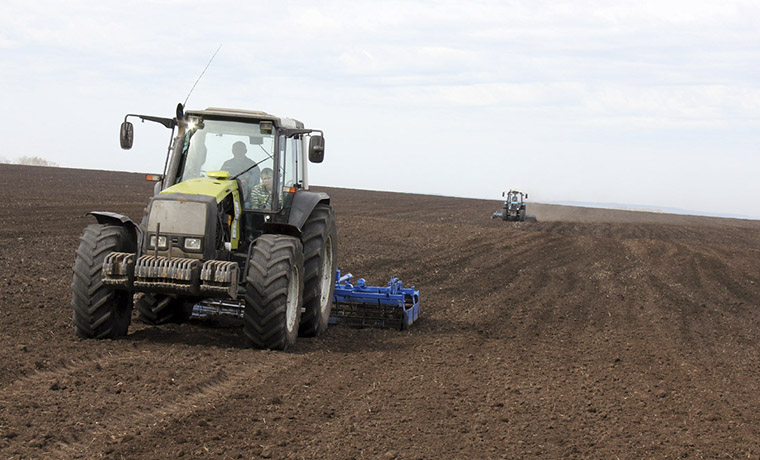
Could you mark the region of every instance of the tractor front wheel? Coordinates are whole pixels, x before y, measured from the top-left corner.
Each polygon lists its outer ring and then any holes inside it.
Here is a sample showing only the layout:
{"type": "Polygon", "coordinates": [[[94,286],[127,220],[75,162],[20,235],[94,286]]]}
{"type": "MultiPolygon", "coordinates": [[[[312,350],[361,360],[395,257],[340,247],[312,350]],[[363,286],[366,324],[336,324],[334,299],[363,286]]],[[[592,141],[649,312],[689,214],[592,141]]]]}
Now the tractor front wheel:
{"type": "Polygon", "coordinates": [[[73,321],[77,335],[82,338],[95,338],[99,339],[112,338],[127,335],[132,306],[132,292],[119,290],[102,283],[103,262],[106,256],[113,252],[134,252],[135,242],[125,227],[103,224],[92,224],[85,228],[76,255],[72,285],[72,293],[73,321]]]}
{"type": "Polygon", "coordinates": [[[305,337],[313,337],[321,334],[327,330],[334,294],[337,251],[337,232],[335,218],[332,208],[325,204],[319,204],[314,209],[303,227],[302,236],[304,251],[304,287],[303,302],[304,310],[302,314],[299,330],[299,335],[305,337]]]}
{"type": "Polygon", "coordinates": [[[261,236],[255,241],[246,280],[244,319],[244,332],[247,345],[256,348],[267,349],[286,350],[295,344],[298,334],[303,296],[303,248],[300,239],[288,236],[267,234],[261,236]]]}

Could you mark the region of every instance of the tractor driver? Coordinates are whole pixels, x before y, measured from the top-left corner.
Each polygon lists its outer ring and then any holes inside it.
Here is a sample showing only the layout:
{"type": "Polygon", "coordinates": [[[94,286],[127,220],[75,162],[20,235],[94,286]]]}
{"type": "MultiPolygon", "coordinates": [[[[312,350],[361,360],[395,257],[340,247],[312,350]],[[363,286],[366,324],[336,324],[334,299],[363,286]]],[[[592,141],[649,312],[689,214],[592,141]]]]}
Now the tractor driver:
{"type": "MultiPolygon", "coordinates": [[[[233,176],[256,164],[253,160],[246,156],[247,148],[244,142],[240,141],[236,141],[232,146],[232,150],[233,158],[224,162],[221,169],[229,172],[233,176]]],[[[253,186],[259,184],[260,180],[260,172],[258,167],[254,167],[238,178],[243,186],[243,196],[248,195],[253,186]]]]}
{"type": "Polygon", "coordinates": [[[260,179],[261,177],[261,183],[256,185],[251,189],[250,200],[251,206],[258,209],[270,209],[272,204],[272,190],[273,170],[270,168],[264,168],[261,172],[260,179]]]}

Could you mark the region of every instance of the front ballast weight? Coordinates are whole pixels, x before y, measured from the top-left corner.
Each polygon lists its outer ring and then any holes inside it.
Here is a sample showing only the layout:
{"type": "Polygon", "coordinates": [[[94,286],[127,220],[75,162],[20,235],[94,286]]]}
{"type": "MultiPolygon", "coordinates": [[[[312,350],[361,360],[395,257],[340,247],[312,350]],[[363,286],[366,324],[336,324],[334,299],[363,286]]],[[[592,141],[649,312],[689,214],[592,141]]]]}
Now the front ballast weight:
{"type": "Polygon", "coordinates": [[[234,299],[237,295],[238,264],[217,260],[209,260],[202,263],[196,259],[187,259],[179,258],[169,259],[151,256],[140,256],[135,263],[135,253],[112,252],[103,261],[103,284],[129,290],[136,288],[144,292],[168,292],[178,294],[201,295],[199,294],[228,296],[234,299]]]}
{"type": "Polygon", "coordinates": [[[412,325],[420,316],[420,302],[419,291],[413,286],[405,289],[402,282],[396,277],[392,277],[386,287],[367,286],[363,278],[358,279],[354,285],[350,282],[353,277],[350,273],[342,276],[337,269],[336,274],[333,304],[330,320],[330,324],[344,324],[355,327],[369,327],[392,328],[403,330],[412,325]]]}

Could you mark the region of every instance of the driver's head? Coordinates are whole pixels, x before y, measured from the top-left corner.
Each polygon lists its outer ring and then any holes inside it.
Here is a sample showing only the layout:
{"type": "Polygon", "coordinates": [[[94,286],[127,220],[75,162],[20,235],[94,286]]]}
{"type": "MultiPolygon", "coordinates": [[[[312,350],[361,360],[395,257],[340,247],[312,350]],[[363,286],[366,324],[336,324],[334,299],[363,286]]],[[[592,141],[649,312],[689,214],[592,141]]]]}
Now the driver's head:
{"type": "Polygon", "coordinates": [[[270,168],[265,168],[261,171],[261,175],[260,175],[262,183],[263,183],[269,188],[271,188],[272,181],[273,175],[273,170],[270,168]]]}
{"type": "Polygon", "coordinates": [[[233,155],[238,156],[243,155],[247,152],[247,148],[244,142],[240,141],[236,141],[232,146],[232,151],[233,155]]]}

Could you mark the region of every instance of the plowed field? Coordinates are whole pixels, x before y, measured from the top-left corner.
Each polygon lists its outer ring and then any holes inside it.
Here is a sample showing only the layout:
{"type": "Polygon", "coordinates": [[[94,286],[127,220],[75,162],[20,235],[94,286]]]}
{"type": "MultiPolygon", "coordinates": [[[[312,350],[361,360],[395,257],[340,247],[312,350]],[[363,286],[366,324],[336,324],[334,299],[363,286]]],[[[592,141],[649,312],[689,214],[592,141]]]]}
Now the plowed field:
{"type": "Polygon", "coordinates": [[[424,317],[408,331],[331,327],[323,337],[301,340],[290,353],[244,349],[240,323],[218,319],[155,327],[133,322],[125,339],[100,341],[76,339],[71,321],[70,288],[75,251],[90,210],[112,210],[139,220],[153,186],[137,174],[0,164],[0,458],[248,458],[404,459],[597,458],[601,459],[680,458],[760,458],[760,222],[528,204],[538,223],[509,223],[489,218],[501,202],[328,188],[338,220],[340,268],[382,286],[393,275],[420,289],[424,317]]]}

